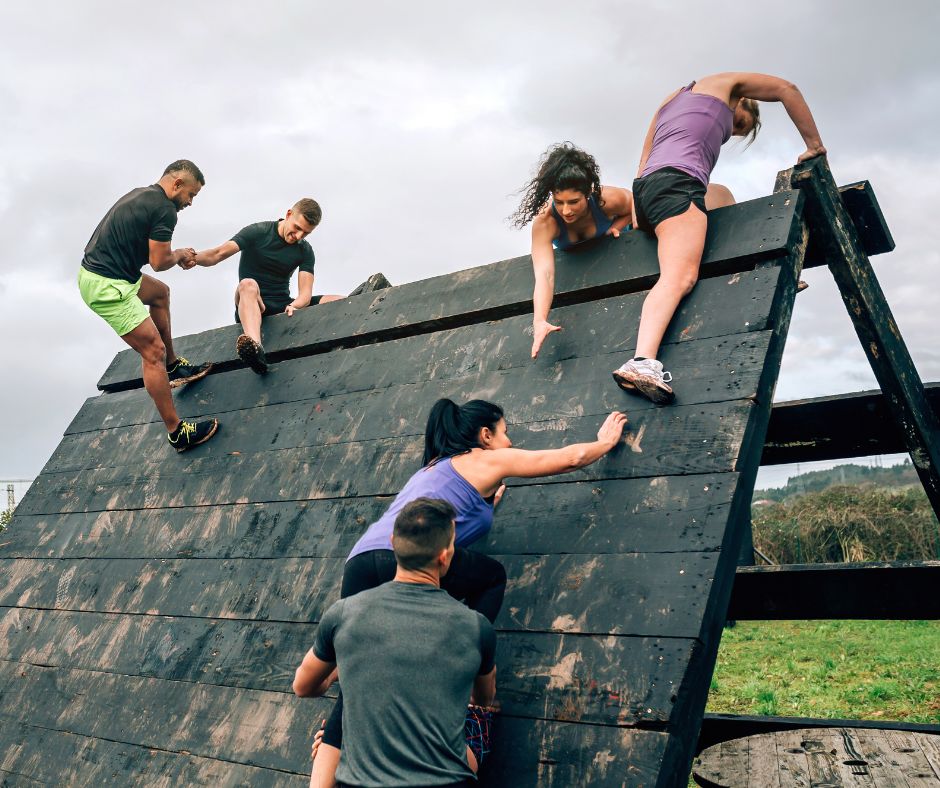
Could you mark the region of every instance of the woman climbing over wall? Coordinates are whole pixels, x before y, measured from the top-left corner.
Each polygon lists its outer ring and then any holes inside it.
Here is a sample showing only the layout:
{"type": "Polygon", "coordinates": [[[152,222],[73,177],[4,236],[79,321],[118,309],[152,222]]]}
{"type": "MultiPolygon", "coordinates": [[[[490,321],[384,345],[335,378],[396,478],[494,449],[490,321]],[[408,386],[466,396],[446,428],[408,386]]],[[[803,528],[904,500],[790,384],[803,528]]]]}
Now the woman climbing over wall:
{"type": "MultiPolygon", "coordinates": [[[[605,419],[594,442],[575,444],[552,450],[532,451],[513,448],[501,407],[482,400],[472,400],[461,406],[448,399],[440,399],[433,406],[426,425],[423,467],[410,478],[383,516],[370,526],[352,549],[344,569],[340,596],[344,598],[394,579],[397,564],[390,541],[395,518],[407,503],[421,497],[447,500],[456,510],[455,554],[448,572],[441,578],[441,588],[494,622],[501,606],[507,579],[502,564],[490,557],[465,548],[491,531],[494,509],[505,489],[505,477],[534,478],[567,472],[590,465],[611,451],[619,443],[627,420],[625,415],[615,411],[605,419]]],[[[312,788],[332,788],[339,759],[342,739],[342,698],[340,694],[317,748],[311,783],[312,788]]],[[[475,752],[478,761],[483,752],[475,752]]]]}
{"type": "MultiPolygon", "coordinates": [[[[520,228],[531,222],[531,254],[535,278],[533,298],[533,342],[531,354],[534,359],[549,334],[563,328],[547,321],[554,294],[555,263],[553,247],[566,251],[586,242],[605,236],[619,237],[620,230],[629,229],[632,218],[633,196],[630,191],[621,187],[601,185],[599,169],[594,157],[569,142],[552,145],[540,159],[537,174],[522,190],[524,196],[519,208],[511,218],[514,225],[520,228]]],[[[707,210],[732,204],[734,199],[730,191],[718,183],[709,187],[706,198],[707,210]]]]}
{"type": "Polygon", "coordinates": [[[657,358],[662,339],[679,303],[697,283],[707,226],[705,193],[722,145],[732,136],[755,138],[761,124],[758,101],[781,101],[807,147],[798,157],[798,163],[826,153],[811,112],[796,85],[775,76],[742,72],[728,72],[705,77],[670,94],[661,104],[649,126],[633,188],[634,225],[657,238],[660,277],[643,304],[635,356],[612,373],[620,388],[641,394],[657,404],[666,404],[674,399],[670,375],[657,358]]]}

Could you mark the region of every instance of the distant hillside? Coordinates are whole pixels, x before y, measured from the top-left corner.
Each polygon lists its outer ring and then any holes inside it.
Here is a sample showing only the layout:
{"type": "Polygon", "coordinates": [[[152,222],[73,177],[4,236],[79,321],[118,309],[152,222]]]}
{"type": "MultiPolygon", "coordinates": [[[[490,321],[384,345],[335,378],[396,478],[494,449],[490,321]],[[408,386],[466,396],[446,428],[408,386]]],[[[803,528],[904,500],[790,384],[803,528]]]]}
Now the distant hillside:
{"type": "Polygon", "coordinates": [[[914,485],[920,486],[920,480],[910,460],[905,458],[904,463],[888,467],[873,467],[851,464],[840,465],[830,469],[810,471],[790,478],[784,487],[754,491],[753,501],[767,500],[781,502],[792,496],[815,492],[819,492],[834,486],[867,486],[896,489],[914,485]]]}

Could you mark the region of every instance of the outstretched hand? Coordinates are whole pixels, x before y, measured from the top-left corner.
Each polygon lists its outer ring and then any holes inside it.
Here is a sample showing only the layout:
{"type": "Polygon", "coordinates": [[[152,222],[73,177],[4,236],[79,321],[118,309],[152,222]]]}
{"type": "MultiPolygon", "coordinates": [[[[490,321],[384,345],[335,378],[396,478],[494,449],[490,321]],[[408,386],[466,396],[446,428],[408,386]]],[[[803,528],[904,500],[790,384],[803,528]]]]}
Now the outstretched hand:
{"type": "Polygon", "coordinates": [[[551,324],[547,321],[538,320],[533,322],[533,342],[531,352],[531,358],[536,359],[543,343],[549,334],[557,331],[561,331],[563,327],[551,324]]]}
{"type": "Polygon", "coordinates": [[[597,434],[598,441],[609,444],[611,448],[617,444],[620,440],[627,422],[627,415],[618,411],[612,411],[608,416],[600,428],[597,434]]]}

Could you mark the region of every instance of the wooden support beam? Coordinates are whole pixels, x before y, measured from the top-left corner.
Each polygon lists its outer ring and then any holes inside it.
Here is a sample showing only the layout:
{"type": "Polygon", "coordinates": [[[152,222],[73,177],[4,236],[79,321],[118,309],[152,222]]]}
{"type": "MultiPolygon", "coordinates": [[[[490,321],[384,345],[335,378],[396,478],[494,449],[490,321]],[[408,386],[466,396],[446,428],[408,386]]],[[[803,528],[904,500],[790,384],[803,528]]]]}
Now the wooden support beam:
{"type": "Polygon", "coordinates": [[[828,262],[854,326],[891,411],[905,438],[905,443],[935,511],[940,517],[940,424],[929,403],[922,383],[869,261],[854,224],[836,186],[825,157],[817,157],[794,167],[790,179],[792,187],[799,189],[806,197],[805,216],[813,237],[823,245],[828,262]]]}
{"type": "Polygon", "coordinates": [[[786,620],[865,619],[913,620],[940,619],[940,561],[906,561],[896,562],[762,566],[740,567],[736,573],[728,615],[731,620],[786,620]]]}
{"type": "MultiPolygon", "coordinates": [[[[784,402],[774,404],[761,461],[762,466],[907,452],[907,446],[904,437],[891,415],[890,405],[881,391],[874,390],[848,394],[784,402]]],[[[925,394],[934,414],[940,414],[940,382],[925,383],[925,394]]]]}
{"type": "Polygon", "coordinates": [[[921,724],[904,721],[883,721],[805,718],[799,717],[772,717],[707,713],[704,717],[699,736],[696,754],[709,747],[719,743],[748,736],[777,731],[810,728],[852,728],[874,730],[894,730],[932,734],[940,734],[940,725],[921,724]]]}

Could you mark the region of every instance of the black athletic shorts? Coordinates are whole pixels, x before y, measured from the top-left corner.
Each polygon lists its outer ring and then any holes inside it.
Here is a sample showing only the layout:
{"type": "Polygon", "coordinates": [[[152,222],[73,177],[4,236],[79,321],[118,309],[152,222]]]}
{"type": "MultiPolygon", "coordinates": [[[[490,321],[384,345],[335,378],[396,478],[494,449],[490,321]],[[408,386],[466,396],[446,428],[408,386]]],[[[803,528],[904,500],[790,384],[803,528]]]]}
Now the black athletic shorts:
{"type": "MultiPolygon", "coordinates": [[[[262,315],[263,318],[269,316],[283,313],[288,305],[292,303],[293,299],[285,301],[271,301],[265,300],[265,310],[262,315]]],[[[321,295],[313,295],[309,305],[311,306],[319,304],[322,297],[321,295]]],[[[238,314],[238,310],[236,305],[235,314],[235,321],[238,325],[241,322],[238,314]]]]}
{"type": "Polygon", "coordinates": [[[658,224],[667,219],[684,213],[692,203],[702,211],[706,212],[705,201],[706,186],[697,179],[678,169],[667,167],[633,181],[633,196],[637,219],[637,227],[652,235],[658,224]]]}

